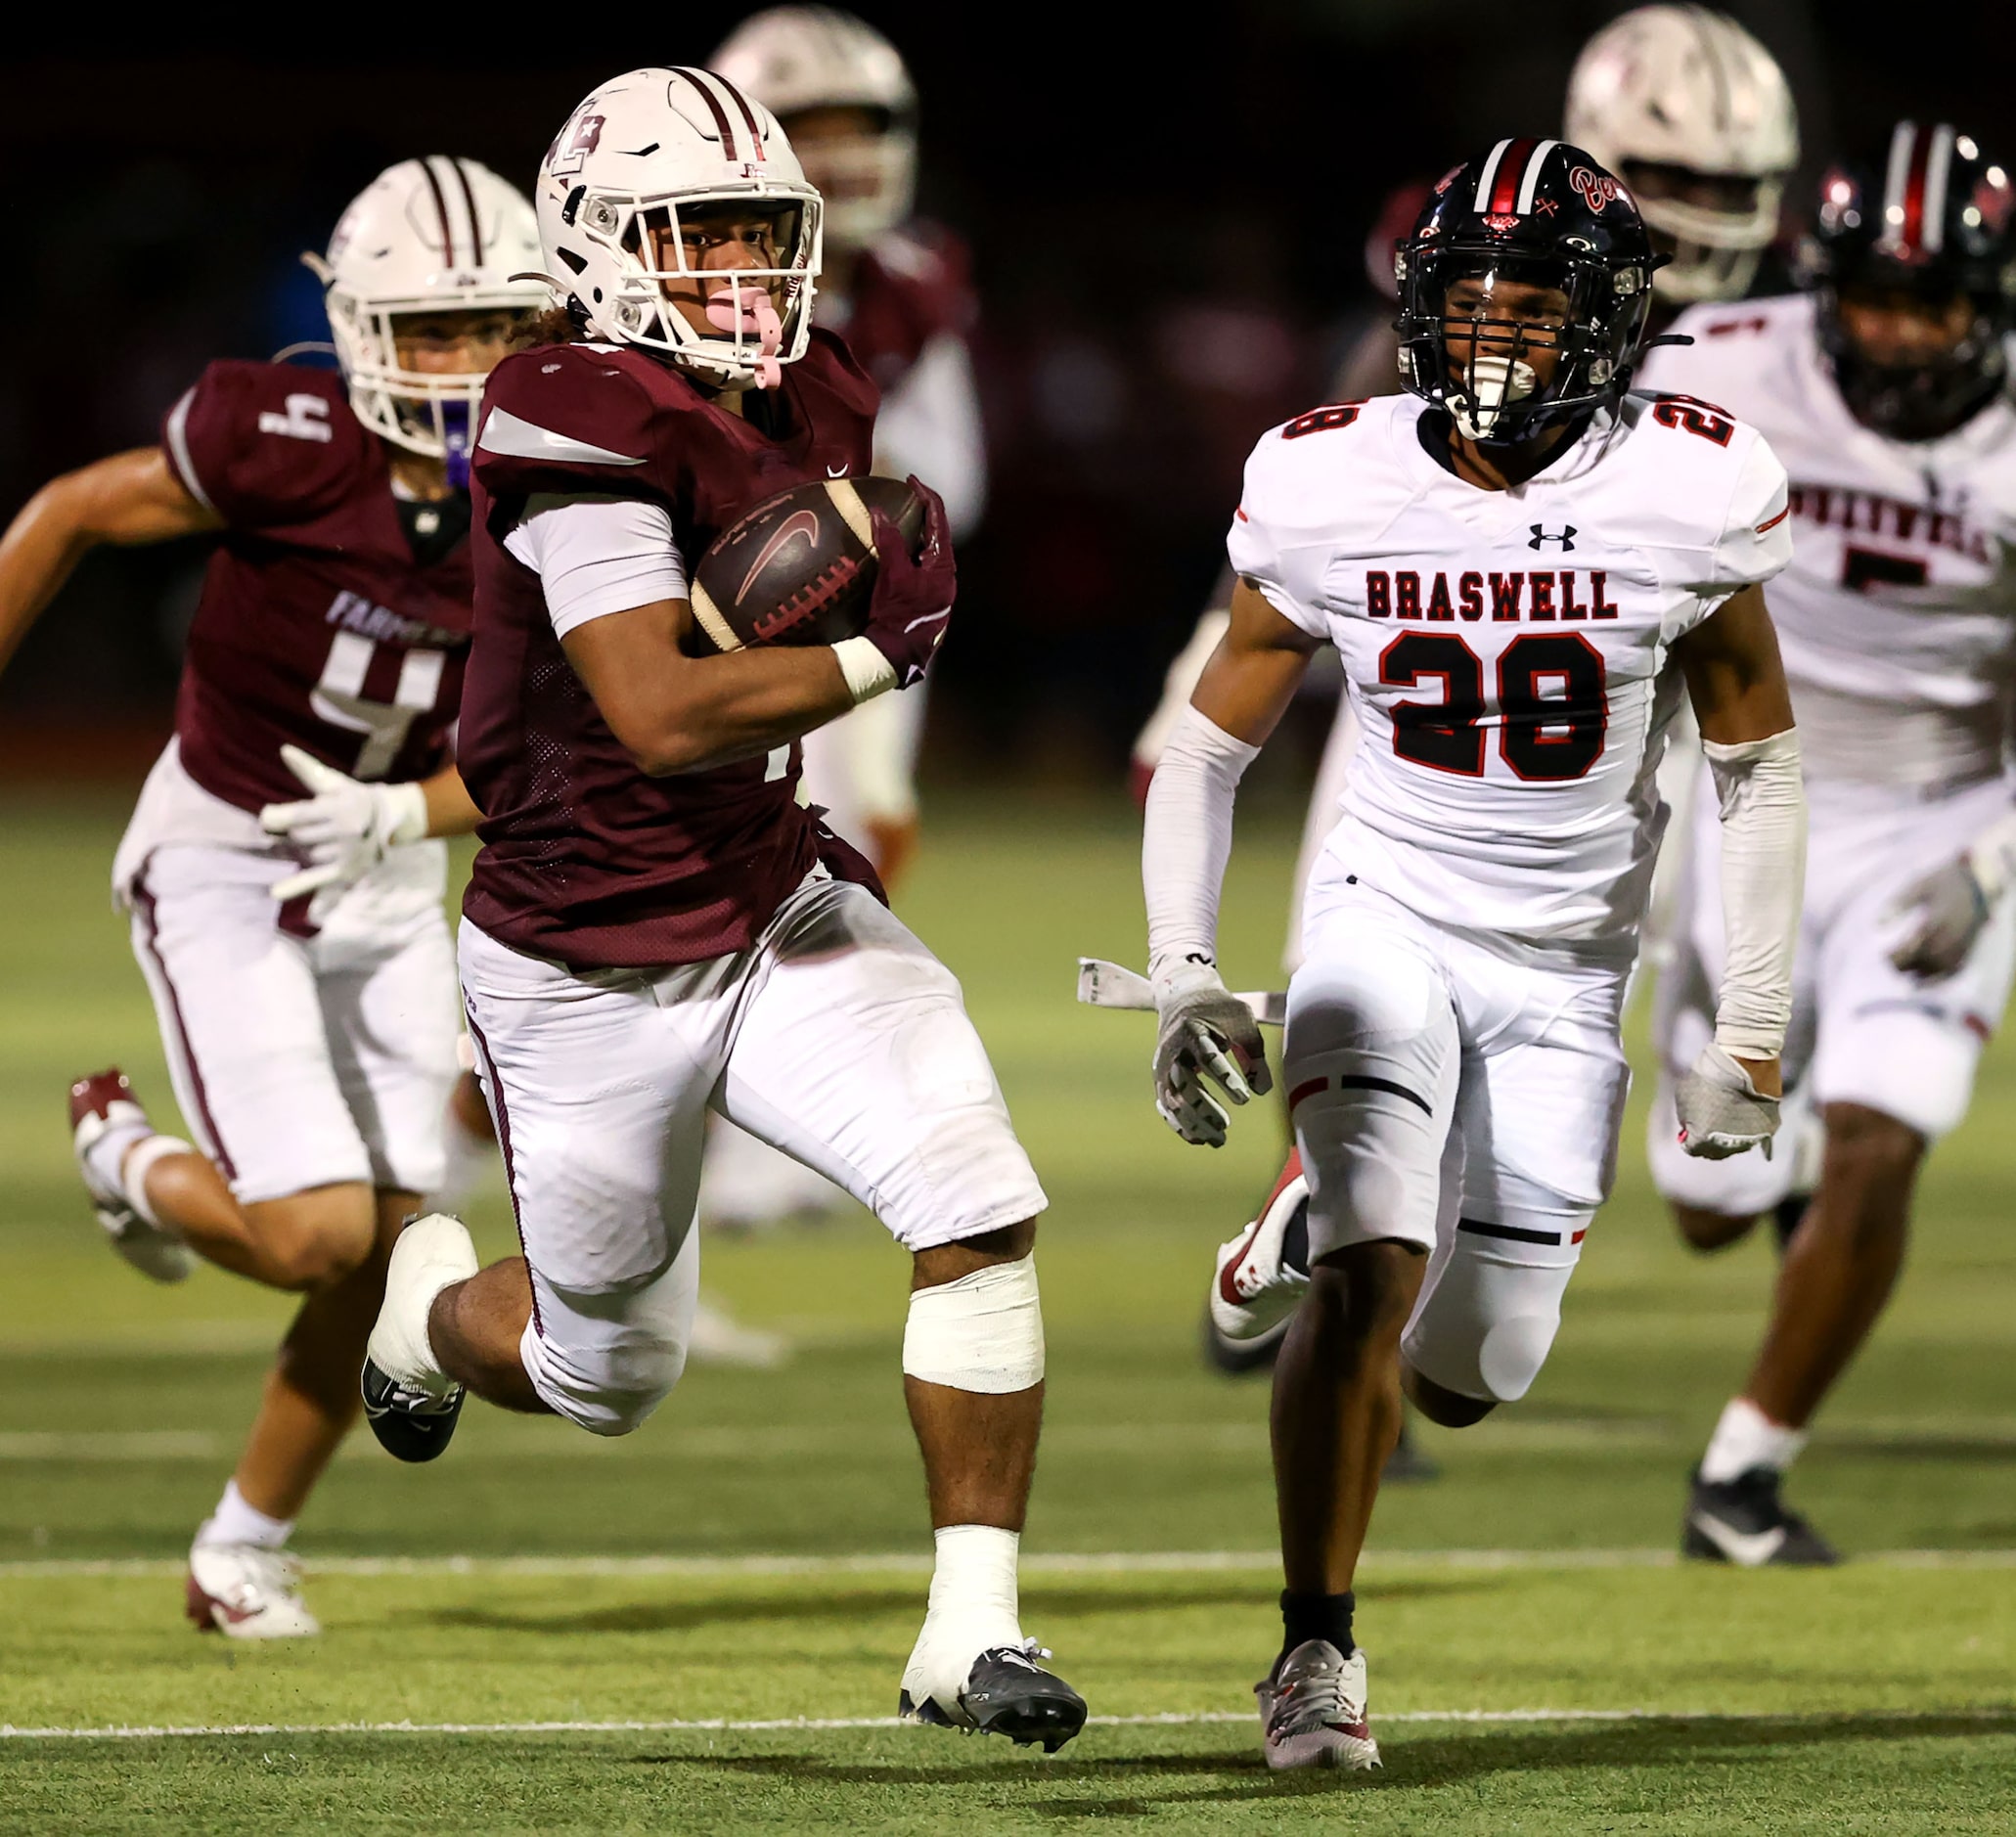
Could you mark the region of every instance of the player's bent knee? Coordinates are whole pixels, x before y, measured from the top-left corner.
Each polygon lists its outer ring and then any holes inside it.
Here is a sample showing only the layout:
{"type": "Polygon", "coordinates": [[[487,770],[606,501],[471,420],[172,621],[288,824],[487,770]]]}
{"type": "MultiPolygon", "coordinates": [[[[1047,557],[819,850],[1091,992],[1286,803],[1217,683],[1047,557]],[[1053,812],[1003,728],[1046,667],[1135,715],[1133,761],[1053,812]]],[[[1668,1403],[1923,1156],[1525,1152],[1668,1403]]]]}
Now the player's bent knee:
{"type": "Polygon", "coordinates": [[[598,1436],[625,1436],[643,1425],[681,1380],[688,1356],[684,1328],[669,1320],[633,1320],[608,1332],[608,1309],[588,1312],[605,1297],[574,1298],[588,1305],[568,1322],[529,1320],[519,1344],[520,1360],[537,1395],[558,1414],[598,1436]]]}
{"type": "Polygon", "coordinates": [[[1042,1382],[1045,1372],[1045,1343],[1038,1284],[1032,1256],[1026,1254],[1012,1261],[991,1263],[950,1280],[912,1290],[901,1366],[906,1377],[954,1389],[986,1394],[1005,1394],[1027,1390],[1042,1382]]]}
{"type": "Polygon", "coordinates": [[[1724,1248],[1744,1238],[1757,1224],[1757,1214],[1734,1215],[1674,1201],[1671,1209],[1678,1229],[1684,1241],[1693,1249],[1706,1252],[1724,1248]]]}
{"type": "Polygon", "coordinates": [[[1409,1364],[1403,1363],[1402,1377],[1405,1394],[1422,1415],[1439,1426],[1454,1428],[1467,1427],[1482,1419],[1498,1407],[1497,1399],[1481,1399],[1454,1392],[1426,1377],[1409,1364]]]}
{"type": "Polygon", "coordinates": [[[307,1292],[335,1286],[364,1266],[379,1248],[380,1235],[374,1192],[366,1187],[348,1185],[311,1189],[282,1198],[244,1204],[242,1211],[275,1272],[275,1279],[289,1291],[307,1292]]]}
{"type": "Polygon", "coordinates": [[[1927,1145],[1926,1137],[1911,1125],[1881,1110],[1859,1103],[1843,1101],[1826,1104],[1823,1114],[1826,1133],[1826,1154],[1830,1161],[1848,1160],[1877,1173],[1905,1172],[1914,1166],[1927,1145]]]}

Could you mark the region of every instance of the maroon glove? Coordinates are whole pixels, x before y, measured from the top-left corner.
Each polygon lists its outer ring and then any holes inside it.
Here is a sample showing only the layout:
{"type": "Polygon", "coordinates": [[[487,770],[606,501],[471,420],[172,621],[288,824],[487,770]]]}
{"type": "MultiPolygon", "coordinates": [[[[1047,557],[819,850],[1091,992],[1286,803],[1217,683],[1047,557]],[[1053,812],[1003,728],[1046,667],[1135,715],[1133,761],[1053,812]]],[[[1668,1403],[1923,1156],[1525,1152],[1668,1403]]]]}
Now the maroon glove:
{"type": "Polygon", "coordinates": [[[945,633],[957,588],[956,568],[944,505],[938,494],[913,476],[907,481],[923,504],[924,517],[919,546],[915,560],[894,520],[878,510],[871,513],[878,564],[863,634],[880,650],[896,672],[898,689],[906,689],[920,681],[945,633]]]}

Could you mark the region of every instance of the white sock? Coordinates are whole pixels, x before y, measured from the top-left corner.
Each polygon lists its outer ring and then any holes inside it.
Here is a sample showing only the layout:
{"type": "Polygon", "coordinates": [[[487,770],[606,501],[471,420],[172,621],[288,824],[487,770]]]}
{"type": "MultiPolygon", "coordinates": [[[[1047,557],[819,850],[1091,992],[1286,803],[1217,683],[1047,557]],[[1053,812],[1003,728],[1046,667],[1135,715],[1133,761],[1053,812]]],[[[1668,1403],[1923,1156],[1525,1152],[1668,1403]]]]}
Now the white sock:
{"type": "Polygon", "coordinates": [[[115,1124],[106,1130],[85,1153],[84,1157],[93,1176],[105,1189],[115,1192],[125,1191],[121,1170],[126,1153],[138,1143],[143,1142],[155,1134],[151,1124],[142,1120],[121,1126],[115,1124]]]}
{"type": "Polygon", "coordinates": [[[119,1186],[142,1219],[157,1230],[180,1235],[172,1226],[164,1226],[148,1198],[146,1185],[148,1175],[158,1161],[169,1156],[197,1152],[189,1143],[160,1134],[149,1134],[121,1157],[119,1186]]]}
{"type": "Polygon", "coordinates": [[[197,1545],[250,1545],[269,1549],[279,1549],[289,1542],[295,1521],[273,1518],[247,1503],[234,1480],[229,1481],[213,1513],[198,1530],[195,1541],[197,1545]]]}
{"type": "Polygon", "coordinates": [[[935,1531],[936,1560],[929,1594],[928,1620],[977,1621],[999,1626],[999,1635],[987,1633],[988,1643],[1017,1643],[1021,1638],[1018,1606],[1018,1534],[991,1526],[963,1525],[942,1528],[935,1531]]]}
{"type": "Polygon", "coordinates": [[[1764,1466],[1779,1473],[1790,1467],[1808,1441],[1808,1433],[1774,1423],[1745,1398],[1737,1397],[1726,1405],[1701,1462],[1700,1478],[1711,1484],[1728,1483],[1750,1469],[1764,1466]]]}

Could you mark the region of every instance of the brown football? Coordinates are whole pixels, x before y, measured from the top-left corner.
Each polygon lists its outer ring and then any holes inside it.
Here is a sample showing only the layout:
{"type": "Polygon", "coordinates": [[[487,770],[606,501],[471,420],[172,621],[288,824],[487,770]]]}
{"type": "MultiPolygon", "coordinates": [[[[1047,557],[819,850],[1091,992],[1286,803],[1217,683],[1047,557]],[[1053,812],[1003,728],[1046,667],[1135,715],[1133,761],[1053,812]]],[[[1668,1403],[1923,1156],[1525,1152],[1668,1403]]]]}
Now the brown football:
{"type": "Polygon", "coordinates": [[[785,491],[751,510],[719,536],[701,557],[691,585],[694,649],[711,653],[763,646],[829,645],[861,633],[876,570],[871,510],[890,516],[913,549],[922,533],[923,504],[908,482],[874,476],[810,482],[785,491]]]}

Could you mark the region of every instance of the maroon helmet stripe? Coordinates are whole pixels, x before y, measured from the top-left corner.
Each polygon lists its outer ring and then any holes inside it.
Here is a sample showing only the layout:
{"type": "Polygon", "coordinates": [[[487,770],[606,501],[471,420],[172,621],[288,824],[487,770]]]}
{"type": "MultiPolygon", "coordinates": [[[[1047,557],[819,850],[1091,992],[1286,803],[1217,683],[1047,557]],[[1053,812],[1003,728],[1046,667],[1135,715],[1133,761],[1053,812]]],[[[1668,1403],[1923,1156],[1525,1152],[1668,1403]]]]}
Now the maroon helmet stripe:
{"type": "Polygon", "coordinates": [[[713,79],[733,99],[745,122],[754,148],[756,160],[764,160],[766,157],[760,126],[747,99],[735,84],[717,75],[713,79]]]}
{"type": "Polygon", "coordinates": [[[700,71],[685,67],[675,67],[674,73],[687,79],[702,97],[715,121],[725,157],[733,161],[739,157],[732,122],[700,71]]]}
{"type": "Polygon", "coordinates": [[[455,266],[455,243],[445,196],[429,160],[424,158],[419,161],[434,202],[440,223],[443,246],[443,264],[449,267],[455,266]]]}
{"type": "Polygon", "coordinates": [[[484,261],[484,236],[474,191],[464,160],[459,157],[451,157],[448,162],[456,174],[468,213],[470,233],[473,246],[470,261],[470,266],[482,266],[484,261]]]}

